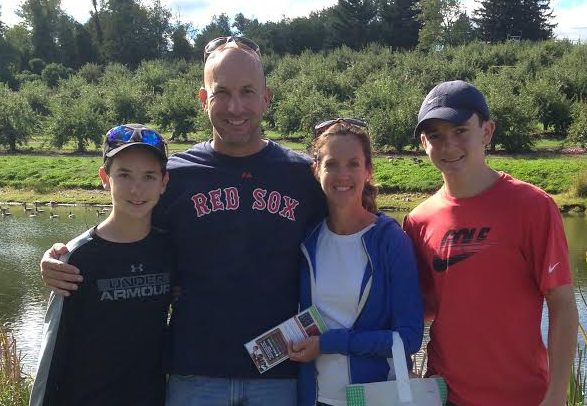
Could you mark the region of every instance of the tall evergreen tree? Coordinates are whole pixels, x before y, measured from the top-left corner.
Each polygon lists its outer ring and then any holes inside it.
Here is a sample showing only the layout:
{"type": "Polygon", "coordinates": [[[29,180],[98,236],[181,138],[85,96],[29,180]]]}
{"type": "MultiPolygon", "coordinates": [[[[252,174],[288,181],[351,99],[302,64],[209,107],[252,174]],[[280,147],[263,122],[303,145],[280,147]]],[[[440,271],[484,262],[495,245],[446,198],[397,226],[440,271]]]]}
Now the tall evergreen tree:
{"type": "Polygon", "coordinates": [[[543,40],[552,38],[553,34],[553,30],[556,26],[556,24],[550,22],[553,17],[553,12],[550,7],[550,0],[521,0],[524,10],[521,28],[523,38],[533,40],[543,40]]]}
{"type": "Polygon", "coordinates": [[[360,49],[367,44],[370,39],[370,33],[372,24],[377,14],[377,8],[374,0],[339,0],[337,4],[333,9],[332,17],[329,21],[331,25],[333,46],[346,45],[353,49],[360,49]]]}
{"type": "Polygon", "coordinates": [[[536,41],[551,38],[553,29],[555,24],[550,23],[552,16],[552,12],[550,8],[550,0],[521,0],[517,1],[503,0],[480,0],[480,8],[475,11],[473,21],[477,24],[481,38],[486,41],[497,42],[505,40],[514,36],[523,39],[536,41]]]}
{"type": "Polygon", "coordinates": [[[17,13],[23,19],[30,30],[33,56],[42,59],[46,62],[53,62],[59,60],[58,49],[58,36],[57,34],[60,16],[63,15],[61,8],[61,0],[24,0],[17,13]]]}
{"type": "Polygon", "coordinates": [[[417,18],[420,12],[420,9],[417,0],[378,0],[377,5],[378,24],[372,39],[376,42],[382,42],[395,48],[406,49],[412,49],[418,44],[418,33],[422,24],[417,18]]]}

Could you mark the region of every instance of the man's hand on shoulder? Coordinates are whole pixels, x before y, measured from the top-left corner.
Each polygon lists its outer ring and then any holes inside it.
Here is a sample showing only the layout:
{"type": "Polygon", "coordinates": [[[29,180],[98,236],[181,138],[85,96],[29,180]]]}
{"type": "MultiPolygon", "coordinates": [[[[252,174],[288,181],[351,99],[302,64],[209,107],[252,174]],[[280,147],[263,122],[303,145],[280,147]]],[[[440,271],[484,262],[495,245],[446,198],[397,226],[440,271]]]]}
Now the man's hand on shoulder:
{"type": "Polygon", "coordinates": [[[78,268],[72,265],[59,260],[60,257],[68,252],[67,247],[61,243],[57,243],[45,252],[40,263],[41,276],[45,285],[49,288],[56,294],[64,296],[70,296],[71,292],[78,289],[78,284],[84,280],[78,268]]]}

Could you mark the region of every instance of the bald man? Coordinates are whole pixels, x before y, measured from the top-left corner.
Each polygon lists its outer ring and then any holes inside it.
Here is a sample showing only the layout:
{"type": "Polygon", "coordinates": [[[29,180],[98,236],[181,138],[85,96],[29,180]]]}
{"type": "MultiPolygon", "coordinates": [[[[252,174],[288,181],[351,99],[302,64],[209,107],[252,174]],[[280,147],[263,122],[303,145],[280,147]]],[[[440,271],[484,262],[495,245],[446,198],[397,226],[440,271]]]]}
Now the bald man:
{"type": "MultiPolygon", "coordinates": [[[[298,275],[299,245],[306,230],[325,216],[325,207],[323,194],[310,169],[311,160],[262,137],[261,120],[270,103],[272,95],[266,83],[258,48],[249,40],[237,37],[215,39],[207,46],[203,86],[199,92],[199,99],[212,124],[212,138],[170,158],[168,165],[170,182],[154,214],[154,224],[168,230],[174,238],[177,262],[177,283],[181,292],[173,308],[170,324],[171,330],[170,372],[167,405],[295,405],[297,366],[287,361],[260,375],[244,347],[246,342],[298,312],[298,275]]],[[[48,251],[41,264],[43,277],[48,286],[61,293],[74,288],[76,279],[68,275],[75,270],[51,258],[48,251]]]]}

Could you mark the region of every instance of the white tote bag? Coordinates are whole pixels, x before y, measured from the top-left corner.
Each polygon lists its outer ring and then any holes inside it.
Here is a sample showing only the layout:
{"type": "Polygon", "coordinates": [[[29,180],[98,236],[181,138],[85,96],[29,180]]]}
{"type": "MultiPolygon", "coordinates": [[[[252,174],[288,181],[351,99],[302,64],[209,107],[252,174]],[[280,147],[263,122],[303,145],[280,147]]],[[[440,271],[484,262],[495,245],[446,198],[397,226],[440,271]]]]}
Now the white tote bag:
{"type": "Polygon", "coordinates": [[[396,380],[363,384],[356,384],[346,385],[347,406],[441,406],[446,403],[447,395],[447,387],[443,378],[409,378],[403,342],[398,332],[393,332],[393,342],[392,351],[396,380]]]}

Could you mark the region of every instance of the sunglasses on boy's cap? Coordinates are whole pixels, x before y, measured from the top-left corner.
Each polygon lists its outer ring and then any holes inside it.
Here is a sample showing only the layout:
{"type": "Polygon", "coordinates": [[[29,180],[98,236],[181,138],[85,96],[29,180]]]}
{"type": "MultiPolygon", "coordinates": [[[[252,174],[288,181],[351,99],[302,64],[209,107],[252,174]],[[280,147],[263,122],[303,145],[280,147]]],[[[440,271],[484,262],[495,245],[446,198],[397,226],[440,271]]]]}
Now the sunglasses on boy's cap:
{"type": "Polygon", "coordinates": [[[484,120],[489,120],[490,116],[489,109],[484,96],[476,87],[469,83],[461,80],[443,82],[439,84],[430,91],[422,103],[418,116],[418,123],[414,132],[414,137],[419,137],[424,121],[432,119],[439,119],[448,121],[456,125],[464,124],[475,112],[481,115],[484,120]]]}
{"type": "Polygon", "coordinates": [[[159,155],[160,159],[167,160],[166,144],[161,135],[154,130],[147,127],[141,124],[124,124],[112,128],[107,132],[105,141],[103,147],[103,155],[104,159],[111,157],[128,147],[135,145],[143,145],[151,149],[159,155]]]}
{"type": "Polygon", "coordinates": [[[315,137],[318,137],[335,124],[340,123],[344,123],[355,126],[363,128],[367,128],[368,126],[366,122],[360,119],[354,118],[335,118],[337,119],[332,119],[321,122],[314,126],[313,133],[315,137]]]}
{"type": "Polygon", "coordinates": [[[205,46],[204,51],[204,61],[205,63],[209,55],[220,47],[230,42],[234,42],[238,45],[241,45],[255,52],[260,56],[260,47],[252,40],[242,36],[222,36],[212,40],[205,46]]]}

